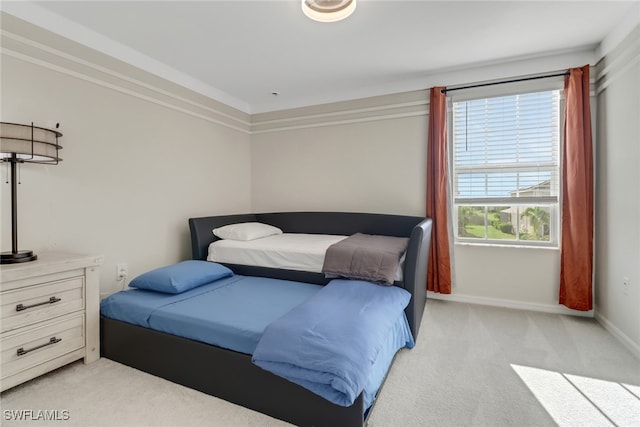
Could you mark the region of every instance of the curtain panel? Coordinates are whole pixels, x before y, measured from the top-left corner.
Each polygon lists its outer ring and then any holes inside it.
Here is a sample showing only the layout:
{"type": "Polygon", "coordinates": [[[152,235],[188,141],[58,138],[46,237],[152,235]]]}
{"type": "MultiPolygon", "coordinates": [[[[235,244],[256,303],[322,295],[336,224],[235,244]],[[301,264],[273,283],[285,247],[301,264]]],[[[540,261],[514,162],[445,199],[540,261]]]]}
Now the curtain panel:
{"type": "Polygon", "coordinates": [[[447,146],[447,118],[446,95],[443,91],[444,87],[432,87],[430,94],[427,151],[427,165],[426,216],[431,218],[433,222],[432,235],[428,261],[427,290],[447,294],[451,294],[451,265],[449,243],[448,207],[447,192],[448,185],[447,146]]]}
{"type": "Polygon", "coordinates": [[[559,303],[576,310],[587,311],[593,308],[592,284],[593,266],[593,163],[591,122],[589,64],[581,68],[570,69],[565,79],[565,106],[564,137],[562,153],[562,193],[561,260],[559,303]]]}

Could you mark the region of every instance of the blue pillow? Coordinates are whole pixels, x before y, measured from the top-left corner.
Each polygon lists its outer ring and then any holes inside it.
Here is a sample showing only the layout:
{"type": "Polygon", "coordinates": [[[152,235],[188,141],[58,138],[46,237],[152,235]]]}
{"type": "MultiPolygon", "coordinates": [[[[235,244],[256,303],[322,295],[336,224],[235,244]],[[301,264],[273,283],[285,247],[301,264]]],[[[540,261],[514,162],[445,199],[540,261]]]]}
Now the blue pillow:
{"type": "Polygon", "coordinates": [[[176,294],[210,283],[219,279],[232,276],[233,272],[228,268],[224,266],[213,262],[194,260],[189,260],[175,264],[155,269],[138,276],[130,282],[129,286],[141,289],[151,290],[165,293],[176,294]]]}

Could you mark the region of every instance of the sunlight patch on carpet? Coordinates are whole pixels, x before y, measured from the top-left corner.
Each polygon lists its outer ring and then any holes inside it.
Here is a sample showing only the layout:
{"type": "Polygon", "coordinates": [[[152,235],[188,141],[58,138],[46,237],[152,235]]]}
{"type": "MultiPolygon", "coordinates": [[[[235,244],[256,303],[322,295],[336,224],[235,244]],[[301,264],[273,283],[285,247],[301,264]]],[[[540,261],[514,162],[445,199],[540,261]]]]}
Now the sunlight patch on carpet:
{"type": "Polygon", "coordinates": [[[578,425],[601,426],[637,426],[640,419],[640,387],[632,385],[551,371],[543,369],[522,366],[510,365],[549,414],[559,426],[574,426],[578,425]]]}

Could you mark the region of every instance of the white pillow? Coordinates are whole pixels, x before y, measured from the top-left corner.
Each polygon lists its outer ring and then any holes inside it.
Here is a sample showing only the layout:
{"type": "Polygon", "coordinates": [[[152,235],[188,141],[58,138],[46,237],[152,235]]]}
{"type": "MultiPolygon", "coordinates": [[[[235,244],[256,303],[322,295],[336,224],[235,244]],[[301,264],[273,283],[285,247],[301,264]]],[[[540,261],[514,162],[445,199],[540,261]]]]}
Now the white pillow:
{"type": "Polygon", "coordinates": [[[269,236],[283,233],[281,229],[267,224],[256,222],[247,222],[245,223],[237,223],[213,229],[213,234],[222,239],[247,241],[269,236]]]}

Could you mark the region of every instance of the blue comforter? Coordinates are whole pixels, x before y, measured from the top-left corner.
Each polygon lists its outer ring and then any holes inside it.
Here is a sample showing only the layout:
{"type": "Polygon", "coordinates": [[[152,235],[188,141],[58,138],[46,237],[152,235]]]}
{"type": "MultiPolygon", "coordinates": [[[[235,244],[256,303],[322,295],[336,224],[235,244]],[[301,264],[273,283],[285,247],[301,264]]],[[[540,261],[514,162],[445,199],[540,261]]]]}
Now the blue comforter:
{"type": "MultiPolygon", "coordinates": [[[[335,279],[309,299],[267,327],[254,352],[252,359],[256,365],[302,386],[338,405],[351,406],[362,391],[380,351],[400,316],[406,321],[404,310],[412,296],[407,291],[396,286],[386,287],[363,281],[335,279]]],[[[414,342],[407,326],[404,345],[412,349],[414,342]]]]}

